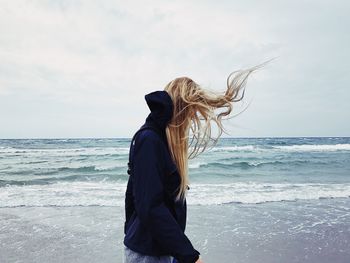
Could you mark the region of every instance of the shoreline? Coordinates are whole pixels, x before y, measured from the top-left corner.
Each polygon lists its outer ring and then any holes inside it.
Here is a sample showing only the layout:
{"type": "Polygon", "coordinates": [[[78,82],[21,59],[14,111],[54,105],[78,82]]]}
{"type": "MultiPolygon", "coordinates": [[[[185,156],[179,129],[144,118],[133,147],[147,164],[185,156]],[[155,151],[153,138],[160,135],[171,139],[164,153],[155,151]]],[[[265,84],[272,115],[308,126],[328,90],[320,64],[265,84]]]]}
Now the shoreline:
{"type": "MultiPolygon", "coordinates": [[[[328,262],[347,263],[350,255],[350,198],[333,198],[328,199],[287,201],[289,202],[271,202],[256,204],[246,204],[236,203],[217,205],[189,205],[187,219],[186,234],[196,249],[200,251],[203,261],[207,263],[223,261],[248,263],[259,262],[269,263],[276,262],[301,262],[324,263],[328,262]]],[[[122,262],[122,245],[124,212],[123,207],[115,207],[82,206],[78,207],[22,207],[0,208],[0,261],[5,263],[10,262],[45,262],[49,260],[56,262],[122,262]]]]}

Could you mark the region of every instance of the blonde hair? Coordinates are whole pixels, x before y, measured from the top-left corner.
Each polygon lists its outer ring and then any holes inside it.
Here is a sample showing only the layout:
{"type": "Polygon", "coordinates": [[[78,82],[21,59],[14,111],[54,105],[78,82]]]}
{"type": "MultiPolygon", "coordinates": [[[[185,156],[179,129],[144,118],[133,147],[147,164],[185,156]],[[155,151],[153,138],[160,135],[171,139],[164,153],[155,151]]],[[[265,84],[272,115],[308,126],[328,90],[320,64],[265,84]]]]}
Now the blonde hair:
{"type": "Polygon", "coordinates": [[[233,108],[232,102],[237,102],[243,99],[248,76],[253,72],[263,66],[272,59],[253,67],[243,70],[238,70],[230,73],[227,79],[227,88],[224,93],[214,92],[203,88],[193,80],[187,77],[180,77],[173,80],[166,85],[164,89],[169,94],[172,99],[174,107],[172,118],[166,128],[166,135],[171,155],[177,167],[181,180],[176,199],[184,201],[186,195],[189,182],[188,171],[188,159],[193,159],[205,150],[208,146],[210,141],[214,142],[211,146],[215,146],[222,132],[226,132],[222,124],[222,117],[229,115],[233,108]],[[215,138],[211,138],[211,121],[215,122],[219,129],[219,135],[215,138]],[[226,108],[226,111],[217,114],[213,111],[219,108],[226,108]],[[189,144],[189,131],[192,130],[193,136],[189,144]],[[194,144],[192,151],[188,154],[189,147],[194,144]],[[204,125],[200,122],[204,120],[204,125]],[[239,96],[241,91],[243,93],[239,96]]]}

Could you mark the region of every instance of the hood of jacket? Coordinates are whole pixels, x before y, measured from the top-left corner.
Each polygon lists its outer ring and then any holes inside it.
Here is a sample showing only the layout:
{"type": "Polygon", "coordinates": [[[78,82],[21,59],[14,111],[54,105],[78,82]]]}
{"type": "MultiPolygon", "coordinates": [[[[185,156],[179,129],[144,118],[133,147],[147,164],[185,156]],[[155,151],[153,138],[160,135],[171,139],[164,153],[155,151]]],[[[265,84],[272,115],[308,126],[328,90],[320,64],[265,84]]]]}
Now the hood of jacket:
{"type": "Polygon", "coordinates": [[[151,112],[147,117],[146,119],[146,123],[150,124],[150,123],[155,125],[163,132],[164,132],[167,125],[170,121],[172,119],[173,113],[173,102],[169,94],[164,90],[159,90],[146,94],[145,97],[144,97],[151,112]]]}

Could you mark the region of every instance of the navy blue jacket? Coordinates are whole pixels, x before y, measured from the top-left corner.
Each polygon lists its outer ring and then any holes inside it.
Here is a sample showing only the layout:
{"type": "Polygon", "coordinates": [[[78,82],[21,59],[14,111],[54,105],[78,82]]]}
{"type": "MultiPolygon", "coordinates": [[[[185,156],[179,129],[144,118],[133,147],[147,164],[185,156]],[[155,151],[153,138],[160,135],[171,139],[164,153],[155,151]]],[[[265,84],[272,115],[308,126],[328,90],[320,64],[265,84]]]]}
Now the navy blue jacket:
{"type": "Polygon", "coordinates": [[[142,254],[157,256],[166,255],[171,255],[180,263],[194,263],[199,257],[199,252],[195,250],[187,236],[184,234],[186,223],[186,212],[187,208],[186,201],[175,201],[177,187],[180,185],[180,177],[176,166],[171,157],[166,138],[165,131],[166,126],[172,117],[173,111],[173,103],[169,94],[165,91],[155,91],[145,95],[145,99],[151,111],[145,122],[135,134],[130,144],[129,161],[130,168],[128,169],[129,177],[125,197],[125,203],[124,244],[131,249],[142,254]]]}

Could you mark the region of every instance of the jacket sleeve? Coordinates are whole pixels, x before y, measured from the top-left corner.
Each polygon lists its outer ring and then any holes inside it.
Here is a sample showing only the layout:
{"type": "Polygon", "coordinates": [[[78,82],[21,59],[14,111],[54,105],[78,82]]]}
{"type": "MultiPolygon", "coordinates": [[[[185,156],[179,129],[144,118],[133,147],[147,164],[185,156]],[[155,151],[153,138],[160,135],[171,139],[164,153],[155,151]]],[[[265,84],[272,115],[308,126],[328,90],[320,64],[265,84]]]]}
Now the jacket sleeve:
{"type": "Polygon", "coordinates": [[[163,199],[164,193],[163,184],[161,178],[162,174],[161,161],[161,147],[159,139],[151,133],[144,133],[144,136],[140,136],[139,140],[136,144],[133,160],[133,190],[135,209],[139,218],[141,223],[147,227],[154,238],[160,245],[181,263],[194,263],[199,257],[199,252],[193,248],[192,244],[179,225],[165,204],[163,199]]]}

